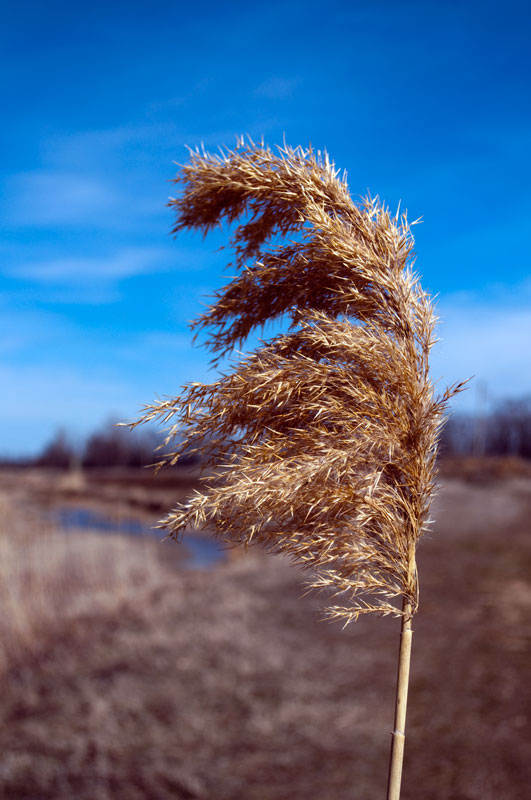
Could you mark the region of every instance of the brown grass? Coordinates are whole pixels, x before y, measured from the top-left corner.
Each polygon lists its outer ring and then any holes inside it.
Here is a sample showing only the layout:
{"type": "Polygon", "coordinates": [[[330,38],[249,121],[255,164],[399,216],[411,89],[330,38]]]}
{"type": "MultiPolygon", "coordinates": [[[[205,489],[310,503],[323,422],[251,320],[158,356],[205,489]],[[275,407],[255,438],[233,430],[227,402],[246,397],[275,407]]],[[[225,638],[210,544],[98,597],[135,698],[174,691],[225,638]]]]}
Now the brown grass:
{"type": "Polygon", "coordinates": [[[473,483],[484,485],[490,483],[496,483],[507,478],[531,478],[531,461],[515,456],[449,456],[442,459],[439,470],[442,477],[457,478],[473,483]]]}
{"type": "MultiPolygon", "coordinates": [[[[46,632],[32,649],[11,650],[1,678],[0,735],[0,796],[10,800],[152,800],[195,798],[218,800],[302,800],[314,795],[322,800],[376,800],[384,795],[396,642],[389,635],[392,621],[366,617],[346,629],[320,623],[319,597],[301,597],[303,575],[280,559],[265,557],[255,548],[244,558],[208,572],[168,571],[162,562],[150,577],[110,581],[103,595],[101,583],[70,579],[67,560],[40,558],[31,558],[33,586],[68,587],[67,602],[53,625],[33,626],[46,632]]],[[[419,553],[423,598],[422,613],[414,619],[418,646],[411,676],[411,744],[406,755],[406,770],[414,777],[404,789],[404,800],[509,800],[526,797],[531,779],[531,651],[528,619],[531,612],[529,519],[531,515],[530,479],[517,478],[485,486],[450,480],[436,499],[436,526],[419,553]]],[[[11,523],[18,527],[21,542],[34,542],[43,531],[41,520],[24,520],[18,510],[11,523]]],[[[136,569],[146,562],[143,546],[131,539],[121,554],[136,569]]],[[[78,554],[98,545],[100,565],[109,553],[107,540],[102,536],[78,542],[78,554]]],[[[2,624],[16,626],[21,616],[3,615],[2,624]]],[[[33,599],[28,591],[19,597],[20,611],[33,599]]],[[[47,600],[60,613],[61,603],[48,595],[47,600]]],[[[163,553],[176,549],[168,543],[159,545],[163,553]]]]}
{"type": "Polygon", "coordinates": [[[141,539],[133,549],[123,536],[71,531],[69,535],[56,529],[37,509],[22,511],[4,494],[0,494],[0,628],[0,673],[28,653],[38,653],[56,633],[69,628],[71,622],[84,615],[96,613],[115,614],[124,598],[141,583],[156,581],[159,567],[156,543],[141,539]]]}

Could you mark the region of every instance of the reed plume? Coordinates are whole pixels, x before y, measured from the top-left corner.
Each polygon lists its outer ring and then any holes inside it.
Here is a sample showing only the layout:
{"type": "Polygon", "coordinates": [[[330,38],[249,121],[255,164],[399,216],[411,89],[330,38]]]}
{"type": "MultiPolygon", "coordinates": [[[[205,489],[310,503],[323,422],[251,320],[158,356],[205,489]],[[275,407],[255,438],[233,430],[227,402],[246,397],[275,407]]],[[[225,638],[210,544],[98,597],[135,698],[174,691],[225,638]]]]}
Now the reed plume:
{"type": "MultiPolygon", "coordinates": [[[[429,354],[434,341],[434,311],[413,270],[413,237],[405,215],[393,215],[376,199],[367,198],[358,205],[352,201],[345,181],[326,154],[300,148],[271,148],[241,140],[235,149],[212,155],[196,149],[176,179],[182,193],[169,203],[176,213],[174,233],[191,228],[207,232],[223,222],[231,226],[235,276],[214,297],[213,302],[191,327],[208,332],[207,344],[216,362],[272,319],[289,320],[287,332],[264,342],[211,384],[190,383],[178,397],[148,405],[138,423],[156,419],[170,425],[167,441],[170,450],[161,462],[175,464],[183,453],[197,452],[208,467],[201,489],[162,520],[173,538],[189,527],[207,527],[231,544],[260,543],[271,551],[283,553],[311,571],[310,587],[332,593],[325,614],[348,623],[366,612],[400,616],[405,634],[419,603],[415,554],[420,535],[426,529],[434,486],[437,442],[446,403],[457,386],[436,397],[429,375],[429,354]]],[[[399,750],[404,722],[398,717],[394,735],[399,750]]]]}

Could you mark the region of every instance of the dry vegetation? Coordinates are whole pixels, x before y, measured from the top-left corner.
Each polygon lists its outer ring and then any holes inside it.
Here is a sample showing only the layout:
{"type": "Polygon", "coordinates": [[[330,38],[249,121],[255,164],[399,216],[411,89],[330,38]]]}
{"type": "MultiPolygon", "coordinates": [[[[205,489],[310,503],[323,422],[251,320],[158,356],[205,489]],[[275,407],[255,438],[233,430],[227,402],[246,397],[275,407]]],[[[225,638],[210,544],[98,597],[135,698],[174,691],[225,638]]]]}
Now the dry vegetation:
{"type": "Polygon", "coordinates": [[[157,582],[159,572],[158,551],[155,543],[143,538],[132,547],[126,537],[110,534],[104,536],[78,531],[65,532],[59,530],[36,508],[21,511],[3,492],[0,496],[0,609],[0,672],[6,672],[11,664],[46,647],[50,638],[70,627],[70,623],[87,614],[116,614],[122,601],[140,584],[157,582]]]}
{"type": "MultiPolygon", "coordinates": [[[[166,553],[179,547],[171,542],[154,546],[157,556],[138,541],[82,535],[58,538],[38,517],[21,512],[7,517],[3,500],[2,547],[16,570],[3,568],[3,656],[0,758],[0,795],[11,800],[117,800],[195,798],[214,800],[300,800],[313,796],[329,800],[376,800],[384,795],[396,652],[393,621],[365,618],[343,631],[338,624],[322,624],[319,597],[300,597],[303,575],[279,559],[265,556],[259,550],[207,572],[183,572],[167,567],[166,553]],[[16,613],[5,613],[6,592],[17,590],[16,613]],[[22,619],[31,621],[31,634],[20,637],[22,619]],[[86,569],[85,554],[98,569],[86,569]]],[[[410,696],[410,746],[406,754],[404,800],[510,800],[526,796],[531,779],[530,613],[531,609],[529,517],[531,513],[531,486],[527,477],[480,484],[448,479],[437,501],[435,529],[420,552],[423,605],[415,623],[416,648],[410,696]]]]}

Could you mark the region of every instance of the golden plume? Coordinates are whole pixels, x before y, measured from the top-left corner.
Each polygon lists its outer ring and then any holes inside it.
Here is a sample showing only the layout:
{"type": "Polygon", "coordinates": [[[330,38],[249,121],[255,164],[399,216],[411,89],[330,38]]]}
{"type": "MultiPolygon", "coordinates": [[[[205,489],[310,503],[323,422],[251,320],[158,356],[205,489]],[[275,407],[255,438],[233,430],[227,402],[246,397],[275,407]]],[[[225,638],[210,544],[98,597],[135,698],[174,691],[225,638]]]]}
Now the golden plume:
{"type": "Polygon", "coordinates": [[[246,545],[257,542],[311,570],[311,587],[331,590],[336,599],[325,609],[328,616],[348,622],[367,612],[411,617],[417,606],[416,546],[427,525],[434,486],[437,440],[447,399],[459,386],[435,398],[427,361],[435,338],[433,305],[412,270],[413,237],[405,216],[392,215],[378,200],[367,198],[358,206],[352,201],[346,183],[326,154],[287,146],[274,153],[270,148],[241,140],[236,148],[212,155],[196,149],[176,179],[182,191],[170,204],[178,216],[173,232],[194,228],[206,232],[223,222],[232,225],[236,276],[216,294],[212,305],[192,326],[209,331],[208,345],[216,361],[272,319],[289,319],[289,331],[266,342],[211,384],[189,383],[178,397],[148,406],[136,424],[155,419],[171,425],[166,444],[176,444],[161,463],[176,463],[183,453],[198,452],[209,469],[201,489],[162,520],[175,539],[187,527],[207,527],[228,542],[246,545]]]}
{"type": "Polygon", "coordinates": [[[434,340],[434,306],[413,272],[413,237],[405,215],[392,215],[378,200],[367,198],[357,206],[351,199],[346,183],[326,154],[286,146],[275,153],[262,144],[241,140],[236,148],[214,156],[196,149],[176,179],[182,190],[170,203],[177,217],[173,233],[193,227],[206,233],[223,221],[232,227],[235,277],[215,295],[213,304],[191,326],[197,330],[207,329],[214,363],[272,320],[289,320],[288,332],[270,339],[211,384],[189,383],[178,397],[147,406],[137,424],[155,419],[171,425],[165,445],[173,447],[160,464],[175,464],[184,453],[198,452],[207,468],[202,488],[161,521],[175,539],[188,527],[206,527],[231,544],[259,543],[311,570],[310,587],[330,591],[327,616],[349,622],[363,613],[393,614],[402,618],[394,724],[390,760],[387,800],[399,800],[403,757],[412,632],[411,621],[419,603],[415,551],[428,522],[435,481],[437,442],[447,400],[464,385],[460,383],[436,397],[429,373],[429,356],[434,340]]]}

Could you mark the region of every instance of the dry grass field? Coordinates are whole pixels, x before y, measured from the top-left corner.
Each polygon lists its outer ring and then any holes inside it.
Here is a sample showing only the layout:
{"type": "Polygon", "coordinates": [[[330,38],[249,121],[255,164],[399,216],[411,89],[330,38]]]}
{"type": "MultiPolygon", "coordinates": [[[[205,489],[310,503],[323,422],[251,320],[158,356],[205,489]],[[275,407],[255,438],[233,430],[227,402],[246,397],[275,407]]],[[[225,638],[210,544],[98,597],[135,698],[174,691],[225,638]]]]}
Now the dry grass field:
{"type": "MultiPolygon", "coordinates": [[[[214,800],[373,800],[385,796],[399,626],[397,620],[365,618],[346,628],[319,621],[320,597],[302,596],[304,575],[284,561],[254,550],[204,571],[181,569],[178,544],[87,531],[66,533],[56,530],[46,513],[56,503],[69,503],[139,514],[148,521],[193,484],[194,476],[152,483],[117,474],[85,477],[1,472],[0,552],[1,658],[0,797],[10,800],[118,800],[207,798],[214,800]]],[[[505,800],[528,797],[531,780],[531,478],[525,468],[475,470],[454,465],[445,470],[435,509],[436,524],[420,547],[421,605],[415,624],[403,800],[505,800]]]]}

